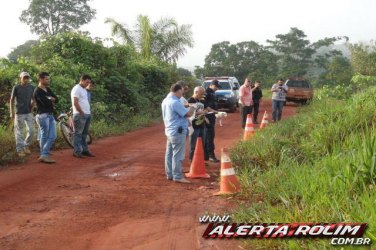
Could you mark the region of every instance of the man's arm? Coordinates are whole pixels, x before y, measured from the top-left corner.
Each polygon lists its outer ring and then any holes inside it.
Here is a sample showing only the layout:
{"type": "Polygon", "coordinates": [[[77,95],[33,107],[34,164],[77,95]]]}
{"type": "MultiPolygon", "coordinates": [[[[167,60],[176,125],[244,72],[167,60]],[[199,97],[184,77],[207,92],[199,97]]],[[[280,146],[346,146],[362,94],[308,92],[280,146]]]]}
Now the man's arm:
{"type": "Polygon", "coordinates": [[[190,108],[189,106],[189,110],[185,116],[188,117],[190,117],[194,114],[195,108],[191,106],[190,108]]]}
{"type": "Polygon", "coordinates": [[[53,98],[54,98],[53,101],[54,103],[58,103],[58,99],[59,100],[57,96],[50,90],[50,93],[53,98]]]}
{"type": "Polygon", "coordinates": [[[12,89],[10,101],[9,105],[10,111],[10,117],[13,118],[15,117],[14,107],[14,103],[16,94],[16,87],[15,85],[12,89]]]}
{"type": "Polygon", "coordinates": [[[9,107],[10,109],[10,117],[13,119],[15,116],[14,109],[13,105],[14,107],[14,103],[15,97],[13,96],[11,96],[10,101],[9,107]]]}
{"type": "Polygon", "coordinates": [[[271,91],[272,92],[278,92],[279,90],[277,85],[273,85],[271,91]]]}
{"type": "Polygon", "coordinates": [[[79,104],[79,99],[76,97],[74,97],[73,100],[74,103],[73,104],[76,109],[79,113],[80,115],[84,115],[84,113],[81,108],[79,104]]]}

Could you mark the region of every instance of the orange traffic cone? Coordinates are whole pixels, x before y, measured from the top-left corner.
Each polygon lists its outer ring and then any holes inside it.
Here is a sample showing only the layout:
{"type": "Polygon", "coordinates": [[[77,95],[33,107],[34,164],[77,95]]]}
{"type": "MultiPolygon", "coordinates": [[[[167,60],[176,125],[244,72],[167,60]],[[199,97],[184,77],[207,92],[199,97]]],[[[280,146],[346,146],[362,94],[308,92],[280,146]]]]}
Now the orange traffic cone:
{"type": "Polygon", "coordinates": [[[247,117],[245,129],[244,134],[244,138],[242,139],[246,140],[250,139],[254,134],[255,133],[252,120],[252,115],[250,114],[248,114],[247,117]]]}
{"type": "Polygon", "coordinates": [[[267,111],[265,111],[262,121],[260,125],[260,129],[266,128],[265,127],[268,125],[269,121],[268,123],[268,118],[267,111]]]}
{"type": "Polygon", "coordinates": [[[204,152],[202,142],[202,138],[198,136],[197,140],[193,158],[190,168],[190,172],[184,175],[187,177],[190,178],[210,178],[210,175],[206,173],[204,158],[204,152]]]}
{"type": "Polygon", "coordinates": [[[227,148],[222,148],[221,163],[221,174],[220,191],[216,193],[213,194],[215,195],[228,194],[233,194],[239,191],[240,191],[240,185],[235,174],[234,168],[232,166],[231,160],[230,160],[227,148]]]}

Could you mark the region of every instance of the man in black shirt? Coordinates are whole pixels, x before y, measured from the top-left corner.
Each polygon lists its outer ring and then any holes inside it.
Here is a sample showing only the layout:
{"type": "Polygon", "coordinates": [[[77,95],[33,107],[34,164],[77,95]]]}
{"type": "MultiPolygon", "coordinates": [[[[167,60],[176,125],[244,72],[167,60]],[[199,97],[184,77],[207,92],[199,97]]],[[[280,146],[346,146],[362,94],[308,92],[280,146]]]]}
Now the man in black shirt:
{"type": "Polygon", "coordinates": [[[195,106],[195,114],[193,115],[192,126],[194,130],[193,134],[191,135],[190,146],[190,152],[189,159],[192,160],[194,155],[195,148],[198,136],[202,138],[203,147],[204,149],[205,132],[204,134],[205,126],[205,116],[207,112],[205,103],[203,103],[202,98],[203,98],[205,94],[205,90],[203,87],[199,86],[194,89],[194,93],[193,96],[188,99],[188,103],[195,106]]]}
{"type": "Polygon", "coordinates": [[[221,88],[217,79],[216,79],[212,81],[212,82],[206,90],[206,96],[205,101],[208,108],[209,113],[206,116],[208,120],[209,124],[206,124],[205,139],[205,147],[206,153],[204,154],[208,156],[209,157],[204,160],[209,160],[213,162],[219,162],[219,161],[216,157],[214,152],[215,148],[214,140],[215,136],[215,124],[216,120],[215,113],[219,113],[216,111],[217,107],[217,100],[215,95],[215,91],[216,91],[220,88],[221,88]]]}
{"type": "Polygon", "coordinates": [[[253,122],[254,124],[258,124],[257,119],[259,111],[259,106],[261,102],[262,96],[263,96],[262,93],[261,86],[260,88],[261,82],[259,81],[255,81],[255,84],[259,84],[258,85],[254,90],[255,85],[251,85],[252,90],[253,89],[252,93],[253,107],[253,122]]]}
{"type": "Polygon", "coordinates": [[[54,94],[48,86],[50,81],[48,72],[42,72],[38,74],[39,85],[34,92],[34,97],[36,101],[37,107],[37,111],[36,120],[38,124],[40,133],[40,156],[39,161],[45,163],[55,163],[55,161],[49,157],[49,153],[54,142],[56,138],[56,134],[55,121],[53,114],[54,108],[53,106],[58,100],[57,96],[54,94]]]}

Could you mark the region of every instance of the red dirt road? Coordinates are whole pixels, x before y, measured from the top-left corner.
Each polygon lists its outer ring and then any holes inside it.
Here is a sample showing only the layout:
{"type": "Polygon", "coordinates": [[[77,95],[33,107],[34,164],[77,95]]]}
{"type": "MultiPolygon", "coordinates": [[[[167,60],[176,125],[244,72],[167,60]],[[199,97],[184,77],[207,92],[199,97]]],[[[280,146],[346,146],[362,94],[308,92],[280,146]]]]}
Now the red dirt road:
{"type": "MultiPolygon", "coordinates": [[[[221,214],[230,210],[231,205],[226,198],[211,196],[219,189],[218,178],[220,164],[210,163],[207,169],[212,178],[206,180],[194,179],[192,184],[178,184],[166,180],[164,172],[165,137],[163,123],[150,127],[140,129],[122,136],[106,138],[95,142],[90,148],[98,157],[81,159],[72,158],[72,150],[53,151],[53,158],[58,162],[53,165],[45,165],[37,162],[37,154],[32,155],[26,163],[2,168],[0,172],[0,249],[154,249],[234,249],[240,241],[203,240],[201,236],[206,226],[198,224],[198,217],[207,212],[221,214]]],[[[239,113],[230,114],[223,122],[225,126],[216,128],[216,154],[220,159],[220,148],[231,146],[242,137],[239,113]]],[[[284,117],[294,114],[296,106],[287,106],[284,110],[284,117]]],[[[189,161],[184,161],[184,172],[189,171],[189,161]]],[[[265,106],[270,113],[270,101],[266,101],[265,106]]],[[[262,105],[260,112],[260,120],[265,109],[262,105]]]]}

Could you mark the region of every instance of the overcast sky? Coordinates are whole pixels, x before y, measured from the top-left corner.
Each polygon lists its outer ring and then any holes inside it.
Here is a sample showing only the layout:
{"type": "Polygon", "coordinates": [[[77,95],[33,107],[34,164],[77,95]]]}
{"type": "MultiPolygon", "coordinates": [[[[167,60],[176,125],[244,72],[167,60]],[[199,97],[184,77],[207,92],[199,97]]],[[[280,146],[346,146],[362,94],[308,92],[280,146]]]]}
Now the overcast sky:
{"type": "MultiPolygon", "coordinates": [[[[347,35],[352,43],[363,41],[376,40],[376,0],[248,0],[192,0],[188,1],[170,0],[135,0],[131,1],[121,0],[92,0],[89,4],[97,10],[96,19],[81,28],[82,30],[89,31],[93,37],[110,38],[110,25],[104,23],[105,17],[111,17],[132,27],[136,21],[137,15],[141,14],[149,16],[153,23],[161,17],[173,17],[181,24],[192,24],[193,37],[195,42],[194,48],[188,50],[187,54],[178,61],[178,65],[191,69],[196,65],[203,66],[205,57],[210,51],[212,44],[224,41],[229,41],[233,43],[252,40],[265,45],[266,39],[274,39],[275,35],[287,33],[291,27],[296,27],[304,31],[310,41],[314,41],[326,37],[347,35]]],[[[3,0],[1,4],[0,13],[1,36],[0,57],[5,57],[14,48],[28,40],[38,38],[31,34],[27,25],[20,22],[19,17],[22,10],[27,9],[30,0],[15,0],[7,1],[3,0]]]]}

